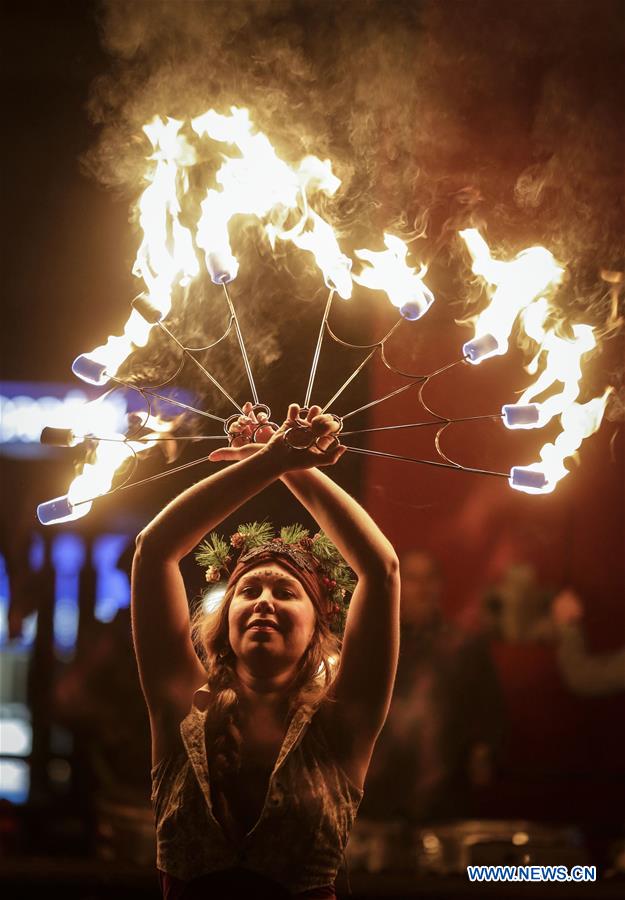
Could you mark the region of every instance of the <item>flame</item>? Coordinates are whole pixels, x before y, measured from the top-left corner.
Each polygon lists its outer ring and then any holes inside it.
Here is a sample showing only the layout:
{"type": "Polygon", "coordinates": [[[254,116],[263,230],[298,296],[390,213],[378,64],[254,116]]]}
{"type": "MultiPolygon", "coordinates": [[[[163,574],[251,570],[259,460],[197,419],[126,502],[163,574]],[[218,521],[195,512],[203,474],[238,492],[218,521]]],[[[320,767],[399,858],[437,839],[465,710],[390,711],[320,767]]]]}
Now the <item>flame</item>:
{"type": "Polygon", "coordinates": [[[493,260],[490,249],[477,229],[467,229],[459,232],[465,243],[473,260],[472,271],[486,281],[494,290],[489,304],[483,312],[476,317],[474,341],[492,336],[494,340],[491,349],[472,362],[478,362],[495,355],[501,355],[507,352],[510,333],[519,313],[544,292],[560,283],[564,272],[549,251],[542,247],[532,247],[522,251],[512,261],[493,260]]]}
{"type": "Polygon", "coordinates": [[[140,441],[134,440],[126,440],[123,434],[110,434],[110,440],[96,440],[93,459],[83,464],[82,470],[71,483],[67,493],[68,498],[73,507],[73,519],[81,518],[89,512],[92,505],[91,500],[103,495],[110,489],[117,471],[136,454],[138,455],[155,446],[156,441],[152,439],[169,432],[173,423],[151,415],[144,420],[144,427],[149,430],[148,436],[140,441]]]}
{"type": "MultiPolygon", "coordinates": [[[[222,187],[222,192],[212,191],[211,205],[220,206],[222,213],[227,219],[236,214],[249,214],[262,219],[276,206],[297,207],[300,185],[296,172],[278,157],[267,137],[261,132],[253,133],[248,110],[231,107],[231,115],[221,115],[212,109],[192,120],[192,128],[200,136],[207,136],[216,141],[235,145],[241,153],[240,157],[226,157],[223,164],[216,174],[216,181],[222,187]]],[[[210,222],[203,216],[198,226],[198,245],[205,248],[204,235],[210,233],[210,222]]]]}
{"type": "Polygon", "coordinates": [[[525,390],[518,402],[519,407],[534,401],[538,414],[534,427],[542,427],[559,414],[562,430],[553,443],[544,444],[540,452],[541,462],[526,467],[528,471],[544,474],[545,484],[539,488],[512,486],[530,493],[549,493],[568,472],[564,465],[564,460],[574,455],[584,439],[592,434],[599,428],[611,388],[607,388],[603,395],[583,404],[577,403],[582,375],[582,357],[597,345],[592,327],[585,324],[572,325],[572,338],[559,336],[554,328],[546,329],[545,324],[549,314],[549,305],[545,298],[541,298],[525,310],[522,320],[525,333],[539,344],[539,348],[527,368],[533,375],[544,365],[536,381],[525,390]],[[548,396],[542,403],[535,400],[557,384],[563,385],[561,390],[548,396]]]}
{"type": "Polygon", "coordinates": [[[559,337],[553,329],[547,330],[544,325],[549,312],[547,301],[542,297],[527,309],[523,317],[523,322],[525,333],[540,345],[536,354],[526,368],[532,374],[537,372],[541,363],[544,362],[544,368],[535,382],[526,389],[517,403],[521,405],[531,402],[559,382],[563,385],[561,391],[548,397],[544,402],[538,404],[538,420],[535,427],[543,427],[555,416],[563,413],[579,396],[582,373],[582,356],[597,346],[592,326],[582,324],[572,325],[573,338],[559,337]]]}
{"type": "Polygon", "coordinates": [[[351,260],[346,256],[341,251],[332,227],[316,213],[311,208],[307,219],[302,219],[295,228],[288,232],[278,232],[277,236],[284,240],[290,240],[299,248],[313,254],[317,264],[322,272],[327,287],[336,291],[342,299],[349,299],[352,294],[351,260]]]}
{"type": "Polygon", "coordinates": [[[290,240],[299,247],[312,253],[328,285],[335,288],[344,299],[351,296],[350,260],[341,253],[331,226],[310,208],[307,192],[317,190],[332,197],[342,182],[333,174],[330,161],[307,155],[294,170],[279,158],[267,137],[261,132],[254,133],[248,110],[232,107],[229,115],[221,115],[212,109],[192,120],[192,128],[200,136],[236,146],[240,153],[238,157],[227,156],[215,177],[222,190],[209,189],[201,205],[201,215],[197,228],[197,243],[207,255],[214,254],[234,278],[239,265],[232,252],[228,227],[234,215],[253,215],[262,221],[271,217],[263,226],[273,248],[276,239],[290,240]],[[285,224],[289,214],[297,215],[296,223],[286,230],[285,224]]]}
{"type": "MultiPolygon", "coordinates": [[[[150,302],[165,316],[171,308],[171,293],[176,284],[184,285],[199,274],[199,265],[195,251],[191,231],[180,223],[181,200],[189,189],[188,168],[196,162],[195,151],[179,133],[182,122],[169,118],[164,121],[157,117],[143,129],[151,143],[154,152],[147,158],[154,163],[146,178],[149,183],[138,202],[139,219],[144,234],[133,269],[133,274],[144,280],[150,302]]],[[[135,346],[145,346],[152,326],[134,309],[126,323],[122,336],[110,336],[107,342],[85,355],[105,365],[107,376],[114,375],[135,346]]]]}
{"type": "Polygon", "coordinates": [[[132,272],[143,279],[148,289],[150,301],[166,316],[171,305],[171,290],[176,281],[183,285],[199,274],[199,264],[195,251],[191,232],[180,223],[181,206],[179,195],[185,196],[189,189],[188,169],[197,162],[195,151],[179,133],[182,122],[168,118],[165,123],[157,117],[143,129],[152,144],[154,151],[151,157],[156,163],[154,171],[147,176],[151,182],[142,195],[138,203],[139,219],[144,235],[132,272]]]}
{"type": "Polygon", "coordinates": [[[386,292],[391,303],[405,313],[412,311],[408,318],[419,318],[425,313],[434,300],[434,296],[422,280],[427,271],[427,266],[422,265],[419,272],[407,265],[406,260],[408,249],[405,243],[398,237],[384,233],[384,240],[387,250],[379,252],[363,249],[356,251],[356,257],[370,264],[358,275],[353,275],[354,281],[368,288],[386,292]]]}
{"type": "Polygon", "coordinates": [[[511,486],[528,493],[551,493],[559,481],[569,473],[564,464],[564,460],[574,455],[585,439],[597,431],[601,423],[607,400],[613,388],[608,387],[602,395],[582,404],[574,402],[563,411],[561,419],[563,429],[554,442],[543,445],[540,451],[540,461],[526,466],[526,470],[542,473],[546,483],[540,488],[520,487],[514,484],[511,486]]]}
{"type": "Polygon", "coordinates": [[[51,427],[71,429],[80,441],[88,434],[115,432],[123,421],[126,413],[126,401],[121,395],[111,392],[107,392],[93,400],[87,401],[84,394],[80,391],[72,391],[56,409],[52,409],[46,416],[46,424],[51,427]]]}

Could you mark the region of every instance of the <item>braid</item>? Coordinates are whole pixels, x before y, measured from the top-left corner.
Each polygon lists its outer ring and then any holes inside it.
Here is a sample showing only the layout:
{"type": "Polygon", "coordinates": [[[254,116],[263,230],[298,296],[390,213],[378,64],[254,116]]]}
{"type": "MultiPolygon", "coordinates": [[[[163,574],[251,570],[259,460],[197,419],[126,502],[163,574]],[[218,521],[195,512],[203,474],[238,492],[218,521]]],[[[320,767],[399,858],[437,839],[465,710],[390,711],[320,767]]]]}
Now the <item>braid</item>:
{"type": "Polygon", "coordinates": [[[242,738],[239,725],[238,708],[238,697],[235,685],[235,676],[230,663],[224,658],[216,657],[208,669],[208,686],[212,696],[212,701],[207,713],[206,726],[207,745],[215,772],[219,779],[238,772],[241,764],[241,748],[242,738]]]}
{"type": "Polygon", "coordinates": [[[236,675],[233,667],[235,658],[228,640],[228,611],[234,591],[234,586],[227,591],[221,604],[215,612],[207,615],[200,604],[193,617],[192,626],[192,635],[196,649],[207,670],[207,685],[211,695],[211,700],[206,719],[206,742],[209,762],[217,778],[221,780],[228,775],[238,772],[241,764],[241,748],[242,738],[239,725],[237,683],[236,675]]]}

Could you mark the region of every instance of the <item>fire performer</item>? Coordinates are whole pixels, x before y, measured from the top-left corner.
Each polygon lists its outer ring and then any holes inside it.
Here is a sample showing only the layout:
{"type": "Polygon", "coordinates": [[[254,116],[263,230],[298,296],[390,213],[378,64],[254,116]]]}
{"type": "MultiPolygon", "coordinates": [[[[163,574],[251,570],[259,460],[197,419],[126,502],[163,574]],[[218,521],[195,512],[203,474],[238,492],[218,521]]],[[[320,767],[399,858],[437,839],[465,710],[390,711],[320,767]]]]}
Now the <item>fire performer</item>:
{"type": "Polygon", "coordinates": [[[336,421],[313,406],[306,415],[293,403],[283,424],[266,442],[216,450],[210,458],[234,464],[198,483],[170,503],[139,535],[133,571],[133,624],[136,653],[152,726],[152,772],[160,880],[165,899],[204,897],[335,897],[334,881],[361,798],[371,754],[387,713],[398,657],[399,589],[398,560],[391,545],[360,505],[317,468],[337,463],[344,451],[335,434],[336,421]],[[311,538],[296,526],[283,530],[281,540],[269,537],[266,524],[239,530],[228,545],[214,534],[198,555],[208,566],[207,581],[218,580],[220,563],[230,570],[226,592],[218,608],[192,624],[179,563],[209,531],[249,499],[280,478],[326,532],[311,538]],[[358,579],[348,609],[340,583],[347,569],[341,553],[358,579]],[[193,636],[199,636],[201,662],[196,651],[193,636]]]}

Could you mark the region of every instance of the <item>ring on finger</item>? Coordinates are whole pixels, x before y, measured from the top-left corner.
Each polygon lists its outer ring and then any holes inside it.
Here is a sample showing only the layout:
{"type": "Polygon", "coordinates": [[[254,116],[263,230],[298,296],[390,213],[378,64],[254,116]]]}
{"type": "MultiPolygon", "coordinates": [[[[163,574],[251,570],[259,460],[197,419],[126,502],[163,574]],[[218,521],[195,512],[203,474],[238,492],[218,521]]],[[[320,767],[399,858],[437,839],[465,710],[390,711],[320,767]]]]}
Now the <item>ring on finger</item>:
{"type": "Polygon", "coordinates": [[[271,428],[274,433],[279,430],[279,426],[277,423],[269,421],[264,421],[257,424],[254,428],[252,432],[251,443],[260,443],[257,439],[257,435],[260,430],[268,427],[271,428]]]}
{"type": "Polygon", "coordinates": [[[251,414],[255,415],[258,419],[258,414],[262,414],[266,416],[266,420],[269,420],[271,416],[271,410],[266,404],[258,403],[252,407],[251,414]]]}
{"type": "Polygon", "coordinates": [[[232,426],[236,423],[242,418],[241,414],[234,414],[229,417],[224,423],[224,430],[225,434],[230,435],[232,426]]]}
{"type": "Polygon", "coordinates": [[[336,434],[320,435],[315,441],[315,447],[321,452],[326,453],[332,450],[337,449],[335,448],[341,444],[336,434]],[[320,441],[329,441],[331,442],[324,447],[319,444],[320,441]]]}
{"type": "Polygon", "coordinates": [[[293,450],[307,450],[315,444],[315,437],[309,430],[299,425],[295,424],[286,429],[283,438],[288,447],[293,450]],[[293,437],[296,433],[301,435],[302,432],[307,432],[308,436],[306,443],[300,444],[293,442],[293,437]]]}

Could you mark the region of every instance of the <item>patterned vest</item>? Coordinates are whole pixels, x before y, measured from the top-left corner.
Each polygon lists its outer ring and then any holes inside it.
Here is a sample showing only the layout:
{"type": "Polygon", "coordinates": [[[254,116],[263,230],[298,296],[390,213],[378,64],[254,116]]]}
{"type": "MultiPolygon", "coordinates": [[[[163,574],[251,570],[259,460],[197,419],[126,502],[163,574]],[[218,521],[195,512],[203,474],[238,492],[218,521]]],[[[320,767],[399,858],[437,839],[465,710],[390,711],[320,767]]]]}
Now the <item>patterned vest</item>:
{"type": "Polygon", "coordinates": [[[207,690],[201,689],[196,695],[193,708],[181,724],[182,748],[162,760],[152,771],[152,801],[155,809],[157,836],[157,864],[159,869],[183,881],[189,881],[205,874],[235,867],[243,867],[275,880],[293,894],[334,882],[363,792],[351,782],[333,758],[319,719],[309,707],[301,707],[293,716],[271,775],[265,800],[259,819],[240,845],[235,844],[225,833],[213,812],[205,736],[207,690]]]}

